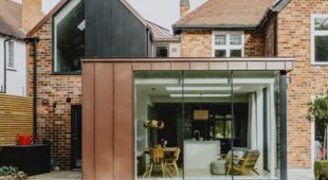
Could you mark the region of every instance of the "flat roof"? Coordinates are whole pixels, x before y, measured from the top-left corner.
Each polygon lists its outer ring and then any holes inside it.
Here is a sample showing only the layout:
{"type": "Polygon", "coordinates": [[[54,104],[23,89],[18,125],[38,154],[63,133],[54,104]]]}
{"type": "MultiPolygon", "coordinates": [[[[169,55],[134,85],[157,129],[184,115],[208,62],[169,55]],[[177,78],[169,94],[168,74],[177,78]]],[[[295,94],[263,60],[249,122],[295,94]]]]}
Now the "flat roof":
{"type": "Polygon", "coordinates": [[[282,71],[293,71],[293,66],[294,58],[288,57],[257,57],[235,58],[192,58],[184,57],[182,58],[86,58],[82,59],[82,63],[127,63],[132,64],[133,70],[223,70],[221,71],[227,70],[250,71],[264,71],[277,70],[282,71]]]}

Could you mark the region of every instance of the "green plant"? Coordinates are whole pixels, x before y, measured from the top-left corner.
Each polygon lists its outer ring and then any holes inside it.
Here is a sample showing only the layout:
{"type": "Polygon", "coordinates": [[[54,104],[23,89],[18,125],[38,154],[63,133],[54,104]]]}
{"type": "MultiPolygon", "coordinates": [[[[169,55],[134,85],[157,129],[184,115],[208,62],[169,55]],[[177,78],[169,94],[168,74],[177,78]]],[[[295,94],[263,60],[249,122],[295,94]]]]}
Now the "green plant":
{"type": "Polygon", "coordinates": [[[313,102],[309,103],[309,116],[310,120],[314,120],[324,122],[326,125],[328,122],[328,96],[323,96],[325,97],[320,97],[315,99],[313,102]]]}
{"type": "Polygon", "coordinates": [[[328,178],[328,161],[316,161],[314,167],[314,173],[317,179],[322,178],[328,178]]]}
{"type": "Polygon", "coordinates": [[[320,125],[321,123],[321,126],[325,127],[324,135],[323,148],[324,152],[323,159],[327,160],[328,158],[328,153],[326,152],[328,149],[328,96],[326,95],[327,96],[317,97],[313,102],[309,103],[309,119],[313,121],[313,120],[320,125]]]}
{"type": "Polygon", "coordinates": [[[0,169],[0,176],[5,176],[14,175],[18,173],[18,168],[11,166],[1,166],[0,169]]]}
{"type": "Polygon", "coordinates": [[[57,159],[52,159],[51,162],[51,166],[52,168],[57,167],[60,165],[60,161],[56,160],[57,159]]]}

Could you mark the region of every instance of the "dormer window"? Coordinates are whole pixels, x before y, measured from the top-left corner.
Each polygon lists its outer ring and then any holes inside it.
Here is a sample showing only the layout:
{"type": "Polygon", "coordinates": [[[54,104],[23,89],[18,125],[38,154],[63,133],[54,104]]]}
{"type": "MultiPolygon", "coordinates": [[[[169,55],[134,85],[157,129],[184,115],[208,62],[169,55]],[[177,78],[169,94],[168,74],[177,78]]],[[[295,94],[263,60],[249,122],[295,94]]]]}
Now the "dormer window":
{"type": "Polygon", "coordinates": [[[56,14],[53,20],[54,22],[54,49],[53,53],[54,58],[53,69],[55,73],[80,73],[81,67],[80,58],[84,56],[85,52],[85,29],[84,0],[71,0],[65,7],[56,14]]]}
{"type": "Polygon", "coordinates": [[[213,32],[213,56],[218,58],[231,57],[243,57],[244,55],[244,37],[243,32],[223,32],[215,31],[217,32],[213,32]]]}

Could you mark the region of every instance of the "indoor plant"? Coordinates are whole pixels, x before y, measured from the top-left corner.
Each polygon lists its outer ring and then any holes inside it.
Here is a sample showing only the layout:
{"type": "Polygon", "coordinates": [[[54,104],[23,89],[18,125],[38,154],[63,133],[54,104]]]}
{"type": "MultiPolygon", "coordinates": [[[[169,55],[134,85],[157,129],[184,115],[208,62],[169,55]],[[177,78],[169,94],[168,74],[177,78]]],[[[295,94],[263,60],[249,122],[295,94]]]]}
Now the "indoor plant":
{"type": "Polygon", "coordinates": [[[328,178],[328,155],[327,151],[328,143],[328,96],[326,95],[327,96],[318,97],[312,101],[309,105],[309,119],[316,122],[324,125],[325,127],[323,151],[323,155],[322,160],[318,161],[316,161],[314,167],[314,171],[316,178],[316,179],[321,180],[321,178],[328,178]]]}

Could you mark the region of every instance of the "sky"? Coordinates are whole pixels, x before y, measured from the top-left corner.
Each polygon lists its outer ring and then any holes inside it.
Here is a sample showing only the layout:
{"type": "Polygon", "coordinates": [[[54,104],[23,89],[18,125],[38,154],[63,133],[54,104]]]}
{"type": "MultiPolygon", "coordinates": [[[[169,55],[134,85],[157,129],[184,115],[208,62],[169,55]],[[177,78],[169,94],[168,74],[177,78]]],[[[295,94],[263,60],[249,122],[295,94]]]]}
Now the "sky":
{"type": "MultiPolygon", "coordinates": [[[[179,4],[180,0],[128,0],[133,7],[146,19],[158,24],[171,30],[171,25],[173,25],[179,18],[179,4]]],[[[60,0],[42,0],[43,2],[42,7],[44,12],[46,13],[50,11],[59,1],[60,0]]],[[[207,0],[190,0],[191,10],[192,10],[196,8],[204,2],[207,0]]],[[[15,0],[14,1],[20,2],[23,0],[15,0]]]]}
{"type": "MultiPolygon", "coordinates": [[[[146,19],[156,23],[169,29],[171,29],[171,25],[172,25],[177,21],[179,20],[179,4],[180,0],[128,0],[133,7],[146,19]]],[[[206,1],[204,0],[190,0],[191,10],[193,10],[206,1]]]]}

